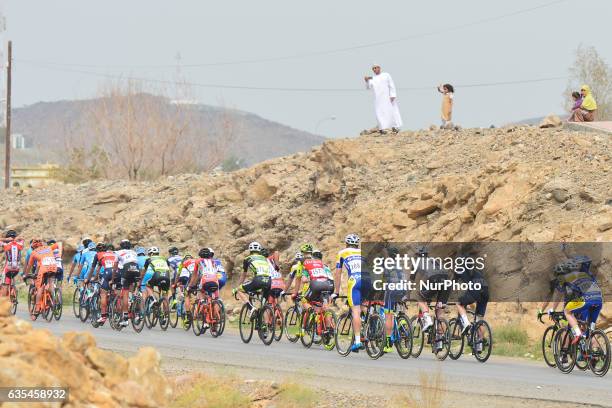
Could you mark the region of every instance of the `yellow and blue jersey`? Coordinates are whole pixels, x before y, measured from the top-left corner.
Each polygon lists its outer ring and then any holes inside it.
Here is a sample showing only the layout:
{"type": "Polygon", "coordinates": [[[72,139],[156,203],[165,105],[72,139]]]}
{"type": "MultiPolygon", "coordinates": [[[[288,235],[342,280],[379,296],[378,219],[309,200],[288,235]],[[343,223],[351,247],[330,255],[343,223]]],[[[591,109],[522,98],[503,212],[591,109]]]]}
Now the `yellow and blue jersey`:
{"type": "Polygon", "coordinates": [[[362,260],[361,249],[348,247],[339,252],[337,257],[336,266],[337,269],[341,269],[347,272],[349,278],[355,276],[356,278],[361,276],[361,268],[362,260]]]}

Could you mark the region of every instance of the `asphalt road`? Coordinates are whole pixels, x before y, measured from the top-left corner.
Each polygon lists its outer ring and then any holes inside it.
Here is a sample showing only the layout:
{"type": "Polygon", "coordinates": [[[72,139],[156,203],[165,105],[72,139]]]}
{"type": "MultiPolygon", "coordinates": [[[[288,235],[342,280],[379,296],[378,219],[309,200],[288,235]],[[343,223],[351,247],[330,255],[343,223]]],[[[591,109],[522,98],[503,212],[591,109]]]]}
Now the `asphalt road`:
{"type": "MultiPolygon", "coordinates": [[[[556,401],[573,405],[582,404],[612,407],[612,374],[599,378],[590,373],[575,369],[569,376],[547,367],[544,362],[534,362],[493,356],[484,364],[479,363],[470,355],[464,355],[457,361],[448,360],[438,362],[426,348],[418,359],[403,360],[395,353],[386,355],[375,361],[371,360],[364,352],[343,357],[334,352],[326,351],[315,345],[310,349],[304,349],[300,343],[289,343],[286,339],[265,347],[255,333],[249,344],[244,344],[237,333],[228,328],[222,337],[214,339],[207,334],[197,337],[190,331],[169,328],[166,333],[157,328],[136,333],[129,327],[120,332],[113,331],[108,325],[96,329],[75,319],[70,308],[65,308],[61,321],[48,323],[40,319],[32,324],[38,328],[45,328],[57,335],[70,331],[88,331],[94,335],[100,347],[130,353],[143,346],[152,346],[158,349],[162,355],[165,368],[179,367],[190,370],[217,368],[243,373],[247,372],[262,378],[306,378],[324,385],[349,390],[357,387],[361,390],[380,389],[385,386],[397,388],[418,386],[420,373],[442,373],[447,391],[460,395],[489,396],[493,398],[519,399],[528,405],[538,405],[536,399],[550,404],[556,401]]],[[[22,310],[17,316],[28,319],[22,310]]]]}

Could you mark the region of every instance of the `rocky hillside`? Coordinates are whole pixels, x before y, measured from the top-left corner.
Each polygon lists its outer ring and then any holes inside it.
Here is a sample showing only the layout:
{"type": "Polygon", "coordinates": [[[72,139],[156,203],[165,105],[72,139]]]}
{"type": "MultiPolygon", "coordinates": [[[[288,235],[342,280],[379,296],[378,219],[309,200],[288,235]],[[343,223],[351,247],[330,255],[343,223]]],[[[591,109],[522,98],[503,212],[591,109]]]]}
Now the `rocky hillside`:
{"type": "Polygon", "coordinates": [[[231,270],[249,241],[257,240],[280,251],[286,261],[304,241],[313,241],[330,256],[340,248],[344,234],[356,231],[364,240],[435,241],[573,241],[612,241],[612,139],[605,135],[528,127],[480,130],[404,132],[396,136],[364,136],[354,139],[328,141],[312,151],[269,161],[233,173],[216,175],[186,175],[145,183],[132,183],[124,181],[93,182],[80,185],[64,185],[38,190],[11,191],[0,198],[0,203],[5,210],[0,219],[0,226],[17,228],[25,236],[54,236],[73,245],[80,236],[90,235],[97,239],[116,240],[126,237],[144,244],[166,247],[171,243],[192,251],[203,245],[213,246],[224,258],[231,270]]]}

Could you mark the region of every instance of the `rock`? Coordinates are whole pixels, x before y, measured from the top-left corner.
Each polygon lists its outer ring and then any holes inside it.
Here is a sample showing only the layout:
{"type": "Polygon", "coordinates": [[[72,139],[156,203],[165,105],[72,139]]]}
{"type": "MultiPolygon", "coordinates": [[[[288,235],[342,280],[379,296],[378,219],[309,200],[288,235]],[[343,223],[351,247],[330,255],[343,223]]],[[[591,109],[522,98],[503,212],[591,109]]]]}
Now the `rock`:
{"type": "Polygon", "coordinates": [[[539,127],[542,128],[551,128],[560,127],[562,126],[562,122],[560,118],[558,116],[554,115],[547,115],[540,124],[539,127]]]}
{"type": "Polygon", "coordinates": [[[101,373],[107,385],[111,386],[119,383],[123,380],[128,369],[128,363],[124,358],[115,353],[99,349],[95,347],[90,347],[85,351],[85,356],[92,367],[101,373]]]}
{"type": "Polygon", "coordinates": [[[408,217],[415,219],[424,216],[429,215],[439,209],[438,205],[435,201],[431,200],[421,200],[417,201],[411,205],[407,212],[408,217]]]}
{"type": "Polygon", "coordinates": [[[592,191],[588,190],[582,190],[579,194],[580,198],[585,201],[588,202],[593,203],[593,202],[597,201],[597,199],[595,195],[592,191]]]}
{"type": "Polygon", "coordinates": [[[6,297],[2,297],[4,298],[0,298],[0,317],[4,317],[12,315],[11,314],[11,307],[12,307],[11,303],[7,300],[6,301],[6,297]]]}
{"type": "Polygon", "coordinates": [[[63,335],[62,342],[65,347],[70,350],[77,353],[84,354],[86,350],[90,348],[95,347],[96,343],[93,335],[88,332],[68,332],[63,335]]]}
{"type": "Polygon", "coordinates": [[[599,232],[603,232],[612,229],[612,216],[604,216],[597,220],[597,224],[598,224],[597,228],[599,232]]]}
{"type": "Polygon", "coordinates": [[[160,365],[161,357],[158,351],[151,347],[142,347],[136,355],[128,359],[129,366],[128,373],[128,378],[133,381],[141,385],[149,397],[158,404],[161,404],[169,399],[173,393],[165,378],[161,373],[160,365]]]}
{"type": "Polygon", "coordinates": [[[555,200],[559,203],[563,203],[567,201],[570,197],[569,193],[565,190],[560,189],[556,189],[552,191],[552,195],[555,200]]]}

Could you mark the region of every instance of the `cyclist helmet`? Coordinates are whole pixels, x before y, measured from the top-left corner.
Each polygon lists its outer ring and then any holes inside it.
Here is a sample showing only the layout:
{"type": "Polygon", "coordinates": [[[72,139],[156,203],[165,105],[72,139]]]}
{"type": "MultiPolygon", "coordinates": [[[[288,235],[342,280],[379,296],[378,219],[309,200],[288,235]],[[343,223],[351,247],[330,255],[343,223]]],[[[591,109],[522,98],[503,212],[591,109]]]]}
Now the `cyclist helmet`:
{"type": "Polygon", "coordinates": [[[102,243],[103,242],[98,242],[95,247],[96,251],[99,252],[105,251],[106,247],[106,244],[102,243]]]}
{"type": "Polygon", "coordinates": [[[120,248],[123,249],[131,249],[132,246],[130,241],[126,239],[125,239],[120,242],[120,248]]]}
{"type": "Polygon", "coordinates": [[[348,245],[355,245],[353,246],[359,245],[360,241],[360,239],[358,235],[356,234],[350,234],[345,237],[345,243],[348,245]]]}
{"type": "Polygon", "coordinates": [[[148,255],[159,255],[160,252],[158,247],[150,247],[148,250],[148,255]]]}
{"type": "Polygon", "coordinates": [[[187,259],[191,259],[194,257],[191,254],[187,253],[186,253],[183,258],[183,262],[187,260],[187,259]]]}
{"type": "Polygon", "coordinates": [[[314,249],[312,253],[314,259],[322,260],[323,256],[322,252],[320,250],[316,249],[314,249]]]}
{"type": "Polygon", "coordinates": [[[214,250],[210,247],[208,247],[208,249],[211,253],[213,257],[215,253],[214,250]]]}
{"type": "Polygon", "coordinates": [[[173,246],[174,247],[170,247],[168,251],[170,255],[178,255],[179,253],[179,249],[177,247],[173,246]]]}
{"type": "Polygon", "coordinates": [[[577,271],[580,269],[581,264],[575,260],[573,259],[566,261],[566,267],[568,271],[568,272],[577,271]]]}
{"type": "Polygon", "coordinates": [[[135,251],[137,254],[138,255],[146,255],[146,249],[143,247],[136,247],[135,251]]]}
{"type": "Polygon", "coordinates": [[[202,247],[198,253],[199,258],[203,258],[207,259],[212,258],[212,254],[213,255],[209,248],[205,247],[203,249],[202,247]]]}
{"type": "Polygon", "coordinates": [[[269,250],[266,248],[262,248],[260,253],[261,253],[262,256],[267,257],[270,255],[269,250]]]}
{"type": "Polygon", "coordinates": [[[57,241],[54,239],[50,239],[47,241],[47,245],[50,245],[48,246],[55,244],[57,241]]]}
{"type": "Polygon", "coordinates": [[[15,230],[8,230],[6,233],[5,237],[8,238],[16,238],[17,236],[17,234],[15,230]]]}
{"type": "Polygon", "coordinates": [[[89,237],[83,238],[82,243],[84,247],[88,247],[90,245],[88,244],[92,242],[92,240],[89,237]]]}
{"type": "Polygon", "coordinates": [[[312,244],[306,243],[307,244],[303,244],[300,248],[300,251],[303,253],[311,253],[313,252],[313,248],[312,244]]]}
{"type": "Polygon", "coordinates": [[[31,244],[31,248],[34,249],[41,247],[43,245],[43,241],[39,239],[34,239],[31,244]]]}
{"type": "Polygon", "coordinates": [[[251,252],[260,252],[262,248],[261,244],[258,242],[254,241],[249,244],[248,249],[251,252]]]}
{"type": "Polygon", "coordinates": [[[562,275],[568,272],[567,266],[564,261],[554,266],[553,271],[555,275],[562,275]]]}
{"type": "Polygon", "coordinates": [[[91,250],[95,250],[96,248],[96,244],[92,241],[91,240],[87,246],[87,249],[91,250]]]}

